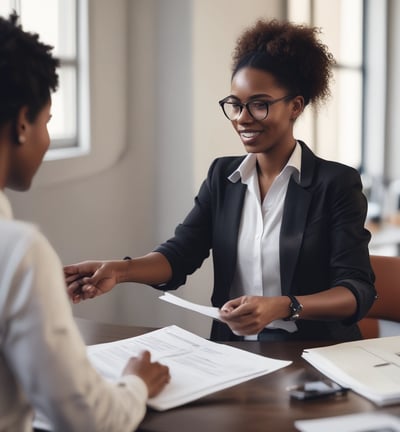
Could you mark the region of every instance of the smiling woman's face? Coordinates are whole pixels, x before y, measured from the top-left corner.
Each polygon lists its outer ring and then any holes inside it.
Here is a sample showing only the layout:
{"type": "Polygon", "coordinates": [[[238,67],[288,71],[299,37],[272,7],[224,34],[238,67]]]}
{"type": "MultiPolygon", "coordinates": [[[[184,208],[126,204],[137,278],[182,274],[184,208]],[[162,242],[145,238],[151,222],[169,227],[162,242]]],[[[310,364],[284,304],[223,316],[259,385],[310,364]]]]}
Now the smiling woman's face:
{"type": "MultiPolygon", "coordinates": [[[[293,111],[293,104],[291,99],[279,101],[270,106],[268,116],[262,120],[255,120],[244,107],[238,118],[232,121],[233,126],[239,135],[248,153],[261,153],[268,152],[279,147],[293,144],[293,126],[295,118],[293,111]]],[[[234,76],[231,85],[231,98],[239,102],[244,103],[255,100],[262,102],[266,102],[285,97],[289,94],[288,90],[279,85],[273,75],[265,71],[248,67],[240,69],[234,76]]]]}

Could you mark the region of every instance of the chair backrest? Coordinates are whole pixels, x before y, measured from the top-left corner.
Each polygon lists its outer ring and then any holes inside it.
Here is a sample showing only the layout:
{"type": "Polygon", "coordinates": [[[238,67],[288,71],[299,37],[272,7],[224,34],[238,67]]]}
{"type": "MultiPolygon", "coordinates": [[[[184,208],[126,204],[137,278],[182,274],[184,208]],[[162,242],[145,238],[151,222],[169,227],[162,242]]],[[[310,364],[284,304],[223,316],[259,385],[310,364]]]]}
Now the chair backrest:
{"type": "Polygon", "coordinates": [[[362,319],[359,324],[363,337],[368,338],[379,337],[379,328],[378,319],[400,322],[400,256],[385,256],[371,255],[371,264],[376,278],[375,285],[378,295],[377,299],[367,314],[366,318],[362,319]]]}

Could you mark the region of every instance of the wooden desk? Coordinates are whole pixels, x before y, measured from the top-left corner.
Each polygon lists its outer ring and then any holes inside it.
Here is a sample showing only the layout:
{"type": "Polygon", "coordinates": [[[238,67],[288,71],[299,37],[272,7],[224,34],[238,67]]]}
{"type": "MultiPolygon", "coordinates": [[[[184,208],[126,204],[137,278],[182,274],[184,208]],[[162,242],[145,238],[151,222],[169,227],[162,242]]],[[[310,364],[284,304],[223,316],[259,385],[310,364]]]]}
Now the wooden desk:
{"type": "MultiPolygon", "coordinates": [[[[293,361],[292,365],[272,373],[215,393],[183,406],[162,413],[149,409],[145,418],[138,430],[140,431],[191,432],[295,432],[294,421],[300,419],[307,419],[372,411],[380,411],[400,415],[400,405],[384,408],[380,408],[351,391],[345,398],[308,401],[291,401],[288,396],[287,387],[303,383],[307,380],[322,377],[317,371],[300,357],[304,348],[326,345],[328,343],[276,342],[236,342],[229,345],[273,358],[293,361]]],[[[87,344],[105,342],[130,337],[153,330],[148,328],[101,324],[77,318],[77,323],[87,344]]]]}

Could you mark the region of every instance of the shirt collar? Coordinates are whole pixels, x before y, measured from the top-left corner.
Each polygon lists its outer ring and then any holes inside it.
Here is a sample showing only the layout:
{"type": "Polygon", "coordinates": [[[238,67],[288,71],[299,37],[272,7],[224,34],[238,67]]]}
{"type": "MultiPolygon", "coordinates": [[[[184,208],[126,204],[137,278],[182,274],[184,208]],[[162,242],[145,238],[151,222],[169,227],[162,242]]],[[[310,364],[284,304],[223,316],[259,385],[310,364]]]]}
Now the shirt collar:
{"type": "Polygon", "coordinates": [[[7,197],[4,193],[4,192],[0,190],[0,218],[3,219],[11,219],[13,218],[12,209],[9,201],[7,197]]]}
{"type": "MultiPolygon", "coordinates": [[[[256,165],[256,154],[250,152],[241,163],[228,177],[228,178],[233,184],[241,180],[244,182],[248,180],[256,165]]],[[[295,147],[285,167],[283,168],[282,172],[286,170],[288,167],[292,167],[293,175],[296,182],[298,183],[300,182],[301,168],[301,162],[302,150],[300,145],[297,140],[295,147]]]]}

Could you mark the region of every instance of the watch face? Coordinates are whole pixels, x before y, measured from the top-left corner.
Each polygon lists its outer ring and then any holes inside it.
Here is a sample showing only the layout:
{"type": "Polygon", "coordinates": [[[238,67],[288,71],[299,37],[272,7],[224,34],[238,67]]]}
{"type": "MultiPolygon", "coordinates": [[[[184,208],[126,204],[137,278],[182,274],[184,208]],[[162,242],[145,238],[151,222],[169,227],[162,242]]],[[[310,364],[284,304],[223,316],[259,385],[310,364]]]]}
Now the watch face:
{"type": "Polygon", "coordinates": [[[296,321],[299,317],[300,316],[299,313],[294,313],[290,318],[291,321],[296,321]]]}

